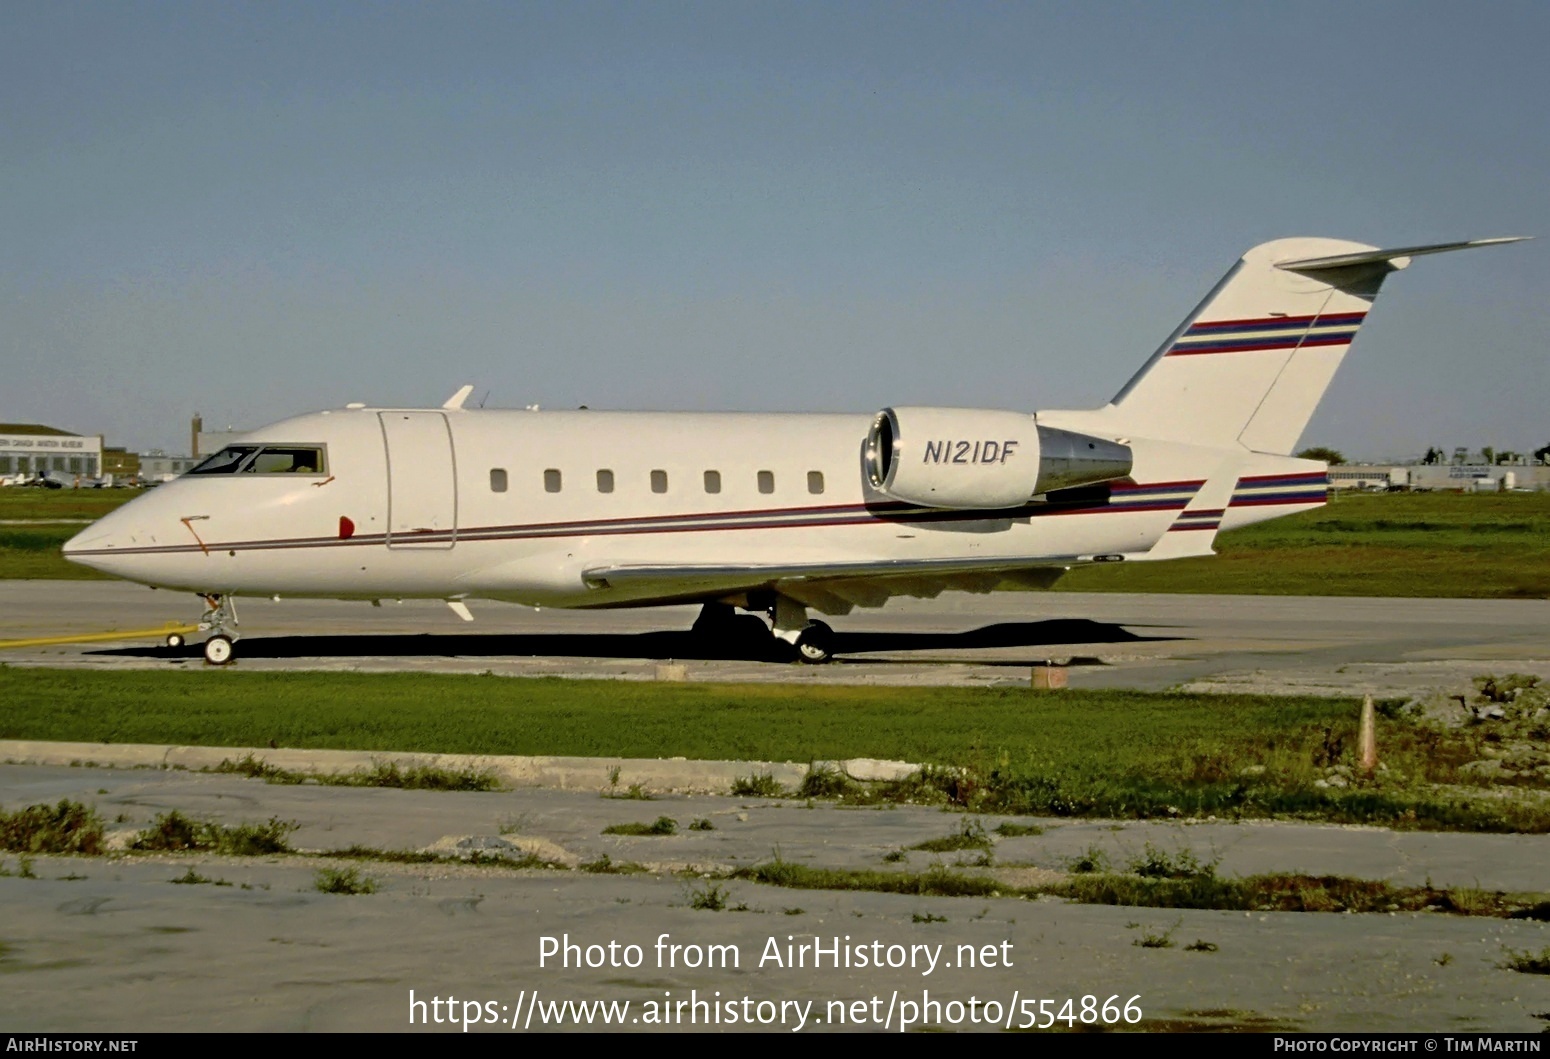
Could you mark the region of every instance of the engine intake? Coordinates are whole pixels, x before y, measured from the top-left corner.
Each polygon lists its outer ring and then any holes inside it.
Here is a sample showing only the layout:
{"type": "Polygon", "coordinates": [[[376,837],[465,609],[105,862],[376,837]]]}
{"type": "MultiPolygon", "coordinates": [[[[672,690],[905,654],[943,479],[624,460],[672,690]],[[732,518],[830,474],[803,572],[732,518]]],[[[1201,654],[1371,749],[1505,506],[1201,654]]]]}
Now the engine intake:
{"type": "Polygon", "coordinates": [[[891,498],[921,506],[960,509],[1000,509],[1020,506],[1032,497],[1050,491],[1112,480],[1129,475],[1133,464],[1130,448],[1117,442],[1038,424],[1032,415],[1003,411],[920,407],[887,408],[878,413],[867,438],[864,457],[865,471],[871,485],[891,498]]]}

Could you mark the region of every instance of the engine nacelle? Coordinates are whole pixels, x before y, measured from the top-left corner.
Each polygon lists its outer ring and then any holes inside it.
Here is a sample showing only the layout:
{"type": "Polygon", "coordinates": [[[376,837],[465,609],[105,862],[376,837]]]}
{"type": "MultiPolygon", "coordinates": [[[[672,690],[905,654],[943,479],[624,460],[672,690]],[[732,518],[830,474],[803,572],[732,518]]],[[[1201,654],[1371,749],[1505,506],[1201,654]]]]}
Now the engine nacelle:
{"type": "Polygon", "coordinates": [[[872,486],[892,498],[927,507],[962,509],[1000,509],[1018,507],[1037,494],[1125,477],[1130,473],[1133,458],[1124,444],[1037,424],[1033,415],[993,410],[911,407],[885,409],[877,414],[865,444],[865,471],[872,486]]]}

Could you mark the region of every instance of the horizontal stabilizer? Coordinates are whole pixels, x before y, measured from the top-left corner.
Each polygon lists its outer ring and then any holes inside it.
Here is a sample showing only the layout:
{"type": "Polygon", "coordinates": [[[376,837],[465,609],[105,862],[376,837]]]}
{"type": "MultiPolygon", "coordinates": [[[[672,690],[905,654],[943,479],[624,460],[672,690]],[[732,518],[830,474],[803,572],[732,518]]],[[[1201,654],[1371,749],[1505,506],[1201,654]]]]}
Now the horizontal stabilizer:
{"type": "Polygon", "coordinates": [[[1291,271],[1311,271],[1351,267],[1389,262],[1396,268],[1403,268],[1411,257],[1485,246],[1507,244],[1525,240],[1531,237],[1498,237],[1467,241],[1387,249],[1380,249],[1328,256],[1276,262],[1276,268],[1291,271]]]}

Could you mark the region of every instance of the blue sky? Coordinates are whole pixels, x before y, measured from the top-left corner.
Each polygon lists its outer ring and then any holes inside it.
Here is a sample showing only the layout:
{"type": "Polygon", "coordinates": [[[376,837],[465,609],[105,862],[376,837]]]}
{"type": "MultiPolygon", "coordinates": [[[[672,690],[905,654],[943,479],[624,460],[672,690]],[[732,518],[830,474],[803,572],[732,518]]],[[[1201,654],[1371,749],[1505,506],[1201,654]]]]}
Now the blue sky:
{"type": "MultiPolygon", "coordinates": [[[[241,427],[344,402],[435,405],[467,380],[495,406],[856,411],[919,403],[1029,409],[1103,404],[1245,248],[1271,237],[1318,234],[1390,246],[1492,235],[1548,235],[1550,4],[766,4],[309,4],[13,3],[0,10],[0,419],[44,422],[138,447],[186,448],[188,416],[241,427]]],[[[1420,261],[1391,281],[1304,440],[1375,458],[1463,444],[1525,449],[1549,443],[1550,239],[1420,261]]]]}

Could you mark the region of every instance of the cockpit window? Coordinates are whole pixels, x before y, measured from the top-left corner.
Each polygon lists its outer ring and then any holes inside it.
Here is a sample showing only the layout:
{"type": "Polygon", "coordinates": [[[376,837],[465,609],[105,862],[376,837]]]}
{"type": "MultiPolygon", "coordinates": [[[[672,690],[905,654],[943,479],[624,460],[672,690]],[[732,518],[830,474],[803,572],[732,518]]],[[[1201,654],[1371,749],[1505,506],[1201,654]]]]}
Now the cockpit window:
{"type": "Polygon", "coordinates": [[[233,445],[225,448],[203,461],[187,473],[192,474],[222,474],[233,473],[256,474],[322,474],[326,472],[323,446],[302,445],[233,445]]]}
{"type": "Polygon", "coordinates": [[[321,447],[305,446],[264,446],[255,458],[242,467],[242,473],[271,474],[317,474],[323,472],[323,453],[321,447]]]}
{"type": "Polygon", "coordinates": [[[186,473],[191,474],[218,474],[235,472],[241,464],[258,450],[258,446],[228,446],[202,461],[186,473]]]}

